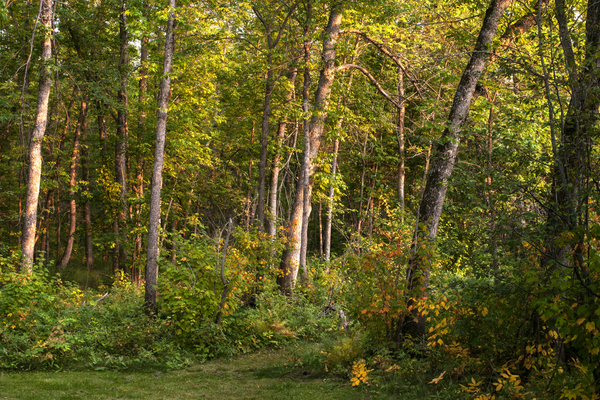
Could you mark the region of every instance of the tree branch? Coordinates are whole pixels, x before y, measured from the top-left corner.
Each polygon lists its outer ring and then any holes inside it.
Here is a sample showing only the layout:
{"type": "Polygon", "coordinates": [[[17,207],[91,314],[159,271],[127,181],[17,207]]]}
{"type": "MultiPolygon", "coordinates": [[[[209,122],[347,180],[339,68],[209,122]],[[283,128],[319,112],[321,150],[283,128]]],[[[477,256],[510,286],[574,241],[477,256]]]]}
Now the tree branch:
{"type": "Polygon", "coordinates": [[[415,88],[420,98],[424,98],[423,94],[419,88],[416,84],[416,80],[414,78],[407,69],[403,66],[398,57],[393,54],[390,49],[389,49],[383,44],[370,37],[365,33],[359,30],[352,29],[344,30],[344,33],[350,33],[357,34],[376,47],[384,54],[390,58],[402,71],[409,79],[411,83],[415,88]]]}
{"type": "MultiPolygon", "coordinates": [[[[368,70],[365,69],[365,68],[355,64],[344,64],[346,65],[339,66],[335,69],[338,71],[350,69],[356,69],[363,73],[371,82],[384,97],[393,104],[396,108],[401,109],[402,105],[392,98],[392,97],[377,81],[368,70]]],[[[406,101],[406,97],[399,100],[402,102],[406,101]]]]}

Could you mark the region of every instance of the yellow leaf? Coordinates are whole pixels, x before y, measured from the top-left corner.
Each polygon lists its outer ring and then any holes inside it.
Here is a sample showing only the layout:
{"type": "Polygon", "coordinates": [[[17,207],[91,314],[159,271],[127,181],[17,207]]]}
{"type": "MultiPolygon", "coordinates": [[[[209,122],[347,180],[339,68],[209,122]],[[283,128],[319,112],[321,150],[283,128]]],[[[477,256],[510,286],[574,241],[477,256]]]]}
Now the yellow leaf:
{"type": "Polygon", "coordinates": [[[445,375],[446,371],[443,371],[438,378],[436,378],[429,382],[429,384],[437,384],[442,380],[444,375],[445,375]]]}
{"type": "Polygon", "coordinates": [[[582,324],[585,320],[584,318],[581,318],[576,321],[576,325],[578,325],[578,326],[582,324]]]}
{"type": "Polygon", "coordinates": [[[595,328],[595,323],[591,321],[586,324],[586,329],[590,332],[594,330],[595,328]]]}
{"type": "Polygon", "coordinates": [[[488,313],[488,311],[487,307],[484,307],[482,311],[482,315],[485,317],[488,313]]]}

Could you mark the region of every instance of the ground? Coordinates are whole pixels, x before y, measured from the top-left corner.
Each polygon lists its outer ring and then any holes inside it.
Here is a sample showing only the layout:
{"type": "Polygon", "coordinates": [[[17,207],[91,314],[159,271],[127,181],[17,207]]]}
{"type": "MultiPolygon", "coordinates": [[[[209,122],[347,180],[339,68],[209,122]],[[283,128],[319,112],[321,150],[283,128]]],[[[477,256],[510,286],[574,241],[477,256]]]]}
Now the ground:
{"type": "Polygon", "coordinates": [[[337,377],[286,365],[289,360],[289,350],[263,351],[227,360],[222,359],[195,365],[183,370],[171,371],[88,371],[34,372],[0,373],[0,399],[36,399],[88,399],[92,400],[143,399],[153,400],[164,399],[290,399],[298,400],[307,399],[342,399],[346,400],[372,398],[385,398],[368,391],[367,387],[359,388],[352,387],[347,380],[337,377]]]}

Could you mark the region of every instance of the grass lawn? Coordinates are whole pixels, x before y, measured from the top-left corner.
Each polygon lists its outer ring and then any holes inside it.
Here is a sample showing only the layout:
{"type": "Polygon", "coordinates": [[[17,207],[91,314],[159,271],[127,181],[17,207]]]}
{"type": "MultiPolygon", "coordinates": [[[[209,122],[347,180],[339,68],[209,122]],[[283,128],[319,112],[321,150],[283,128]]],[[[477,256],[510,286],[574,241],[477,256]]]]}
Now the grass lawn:
{"type": "Polygon", "coordinates": [[[184,370],[172,371],[129,371],[123,372],[109,371],[87,372],[66,371],[60,372],[38,372],[0,373],[0,399],[37,399],[193,399],[345,399],[386,398],[380,396],[372,395],[364,388],[353,388],[346,380],[299,369],[292,369],[284,365],[288,360],[288,354],[284,349],[274,352],[265,351],[239,357],[232,360],[218,360],[196,365],[184,370]]]}

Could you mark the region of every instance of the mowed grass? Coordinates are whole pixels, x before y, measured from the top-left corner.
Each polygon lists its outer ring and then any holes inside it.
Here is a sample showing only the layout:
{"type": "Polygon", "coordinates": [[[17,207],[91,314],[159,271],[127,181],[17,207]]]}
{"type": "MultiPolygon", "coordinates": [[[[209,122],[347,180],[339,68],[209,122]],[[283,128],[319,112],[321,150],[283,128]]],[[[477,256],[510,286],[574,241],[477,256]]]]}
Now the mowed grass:
{"type": "Polygon", "coordinates": [[[264,351],[239,357],[232,360],[217,360],[193,366],[184,370],[172,371],[134,371],[118,372],[114,371],[80,372],[73,371],[0,373],[0,399],[20,399],[24,400],[43,399],[210,399],[341,399],[346,400],[372,398],[386,398],[369,394],[366,388],[353,388],[347,380],[302,369],[293,369],[285,365],[290,354],[284,350],[274,352],[264,351]]]}

